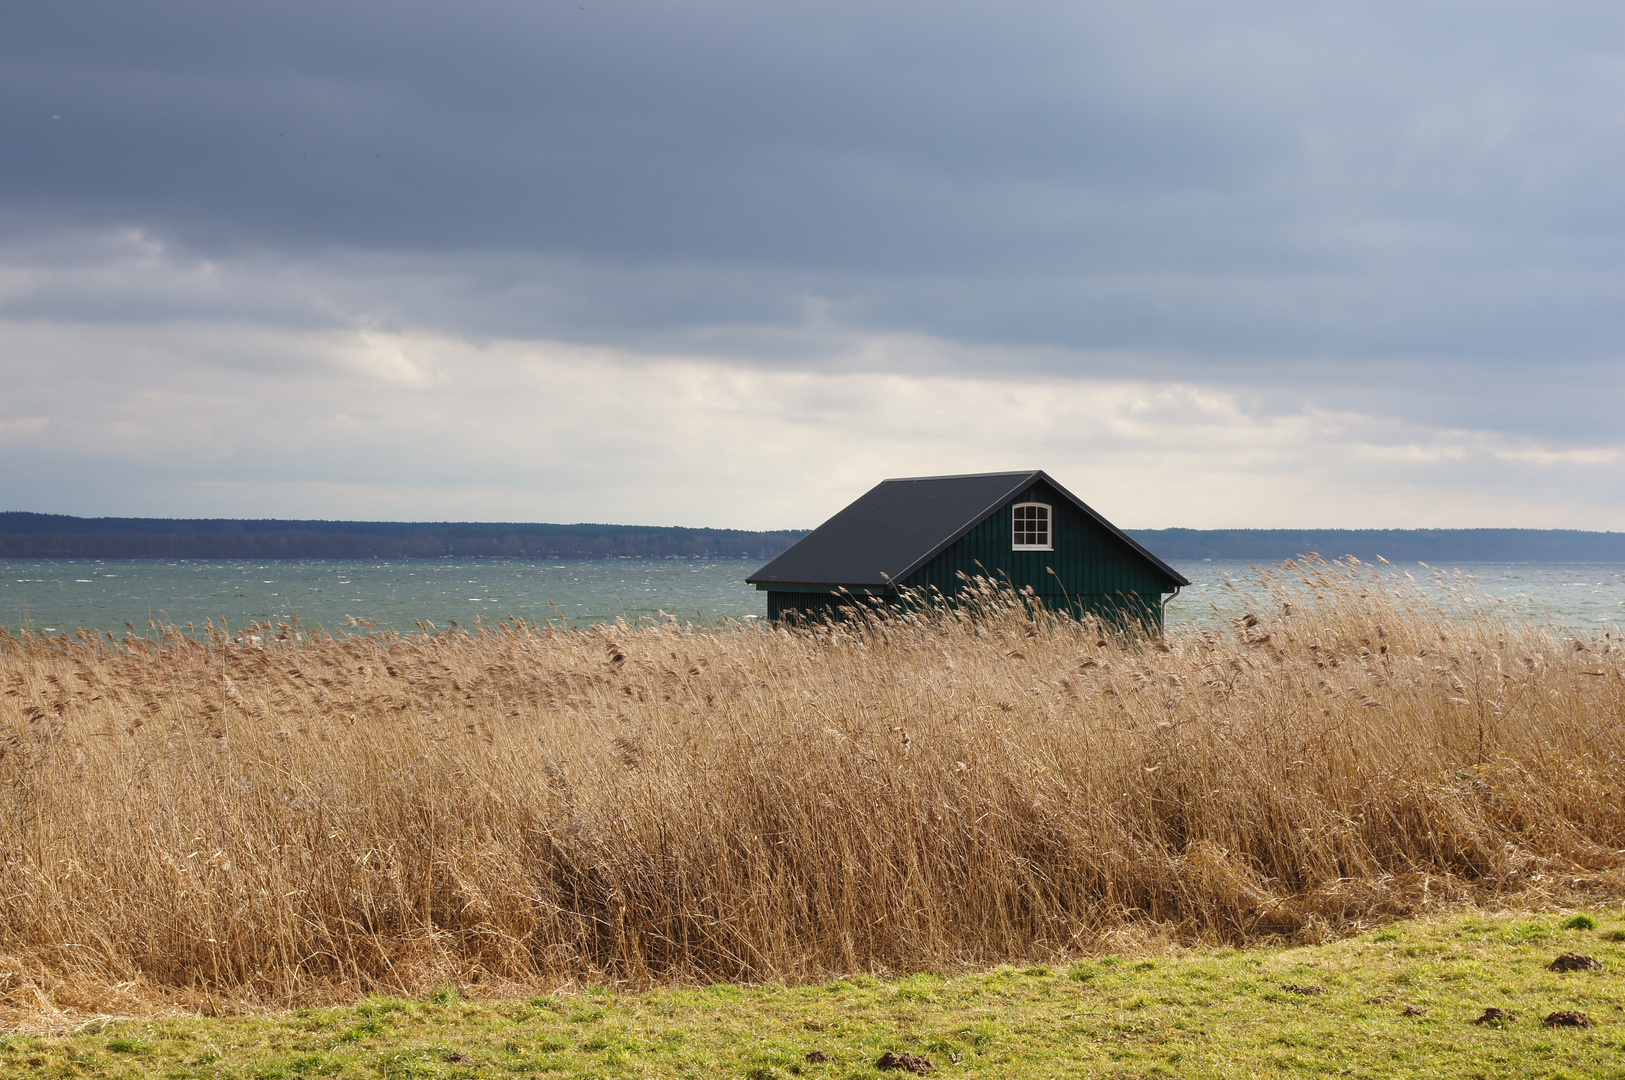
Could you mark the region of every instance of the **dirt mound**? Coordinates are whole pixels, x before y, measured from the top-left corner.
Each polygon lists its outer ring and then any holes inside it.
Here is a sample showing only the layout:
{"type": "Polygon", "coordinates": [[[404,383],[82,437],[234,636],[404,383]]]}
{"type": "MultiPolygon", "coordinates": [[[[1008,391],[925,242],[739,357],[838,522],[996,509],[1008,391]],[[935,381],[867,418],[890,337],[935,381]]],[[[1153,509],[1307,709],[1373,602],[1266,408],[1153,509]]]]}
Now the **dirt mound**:
{"type": "Polygon", "coordinates": [[[1586,1013],[1570,1010],[1552,1012],[1543,1022],[1545,1026],[1550,1027],[1566,1026],[1570,1027],[1589,1028],[1594,1026],[1593,1022],[1586,1013]]]}
{"type": "Polygon", "coordinates": [[[902,1052],[888,1051],[879,1058],[875,1066],[881,1070],[904,1070],[917,1074],[926,1074],[934,1069],[933,1063],[923,1056],[902,1052]]]}

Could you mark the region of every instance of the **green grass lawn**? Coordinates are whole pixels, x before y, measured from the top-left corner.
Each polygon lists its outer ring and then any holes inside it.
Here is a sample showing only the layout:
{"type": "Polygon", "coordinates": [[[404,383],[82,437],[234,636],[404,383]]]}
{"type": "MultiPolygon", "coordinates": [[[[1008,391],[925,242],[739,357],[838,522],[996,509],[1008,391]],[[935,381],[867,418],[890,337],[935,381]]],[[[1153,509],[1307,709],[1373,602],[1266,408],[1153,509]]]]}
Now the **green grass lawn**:
{"type": "Polygon", "coordinates": [[[1484,913],[1402,923],[1327,945],[1090,959],[1067,966],[1006,967],[973,974],[879,979],[862,976],[806,987],[724,985],[633,994],[588,993],[488,1002],[467,1002],[448,990],[421,1002],[376,996],[349,1007],[220,1019],[186,1018],[119,1022],[71,1035],[0,1037],[0,1076],[237,1077],[259,1080],[330,1077],[705,1077],[877,1077],[876,1061],[887,1050],[923,1055],[935,1065],[933,1076],[1014,1078],[1110,1076],[1625,1077],[1625,912],[1613,907],[1584,916],[1484,913]],[[1591,955],[1603,970],[1554,974],[1545,965],[1568,952],[1591,955]],[[1542,1018],[1561,1009],[1585,1012],[1595,1024],[1590,1029],[1545,1027],[1542,1018]],[[1490,1005],[1517,1014],[1514,1021],[1485,1025],[1473,1023],[1490,1005]],[[808,1062],[814,1050],[834,1060],[808,1062]]]}

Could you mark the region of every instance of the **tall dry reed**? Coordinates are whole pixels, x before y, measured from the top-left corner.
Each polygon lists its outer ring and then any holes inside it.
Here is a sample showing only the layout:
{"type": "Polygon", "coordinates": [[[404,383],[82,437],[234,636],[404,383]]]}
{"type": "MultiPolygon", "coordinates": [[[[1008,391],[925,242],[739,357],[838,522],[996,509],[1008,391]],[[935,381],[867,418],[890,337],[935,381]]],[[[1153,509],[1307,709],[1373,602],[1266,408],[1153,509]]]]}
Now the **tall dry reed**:
{"type": "Polygon", "coordinates": [[[186,1006],[217,1009],[340,998],[372,990],[418,993],[446,980],[472,988],[582,980],[790,979],[1057,955],[1148,924],[1188,941],[1312,933],[1415,909],[1435,899],[1543,888],[1619,888],[1625,857],[1621,643],[1504,618],[1470,603],[1442,604],[1362,567],[1311,562],[1271,570],[1238,596],[1230,630],[1181,629],[1164,640],[1124,637],[1033,610],[1023,597],[986,585],[968,608],[895,614],[796,631],[768,626],[618,625],[585,630],[507,622],[469,633],[322,635],[266,624],[238,634],[0,638],[0,993],[12,1015],[186,1006]]]}

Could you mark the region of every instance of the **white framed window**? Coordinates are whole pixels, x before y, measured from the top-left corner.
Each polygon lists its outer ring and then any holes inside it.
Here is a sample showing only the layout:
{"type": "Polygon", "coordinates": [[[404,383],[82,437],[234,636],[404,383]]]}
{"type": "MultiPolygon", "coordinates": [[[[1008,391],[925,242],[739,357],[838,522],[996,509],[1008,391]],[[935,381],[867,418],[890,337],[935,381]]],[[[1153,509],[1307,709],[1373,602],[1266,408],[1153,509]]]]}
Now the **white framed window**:
{"type": "Polygon", "coordinates": [[[1013,507],[1013,550],[1053,550],[1051,520],[1051,505],[1042,503],[1016,503],[1013,507]]]}

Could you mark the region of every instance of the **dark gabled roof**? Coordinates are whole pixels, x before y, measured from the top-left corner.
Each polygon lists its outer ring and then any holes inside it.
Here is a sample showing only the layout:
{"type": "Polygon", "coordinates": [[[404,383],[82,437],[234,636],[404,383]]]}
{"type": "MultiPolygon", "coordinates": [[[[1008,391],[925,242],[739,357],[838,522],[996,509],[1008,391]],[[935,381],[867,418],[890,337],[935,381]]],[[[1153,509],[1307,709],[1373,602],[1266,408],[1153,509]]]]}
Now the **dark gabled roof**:
{"type": "Polygon", "coordinates": [[[882,587],[897,583],[920,568],[1033,483],[1041,480],[1181,586],[1190,582],[1040,470],[1018,472],[884,480],[745,580],[749,583],[882,587]]]}

